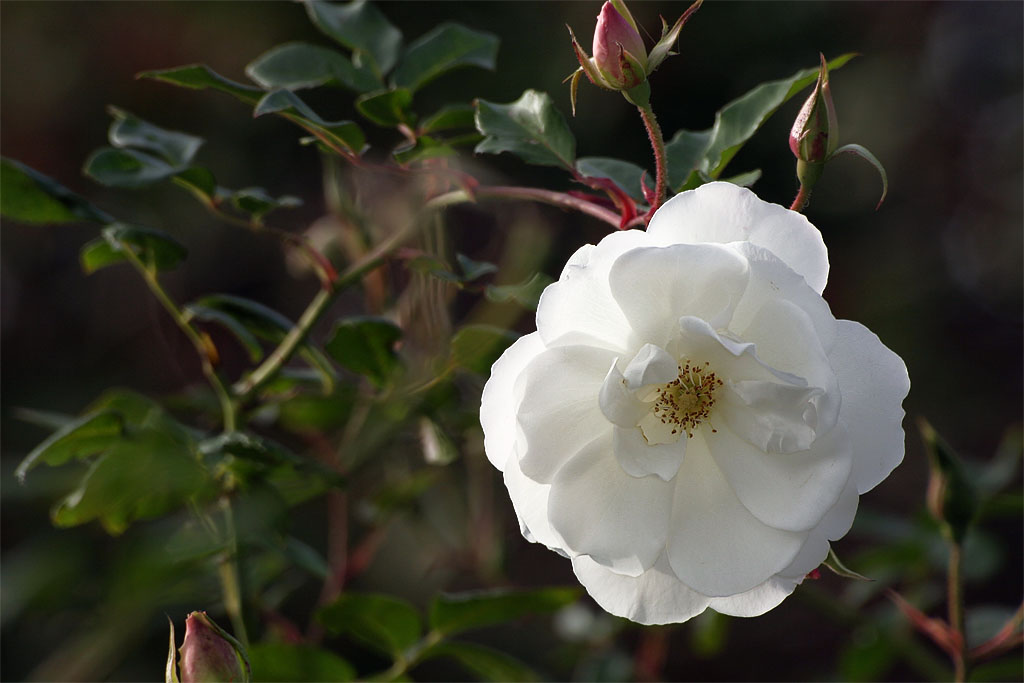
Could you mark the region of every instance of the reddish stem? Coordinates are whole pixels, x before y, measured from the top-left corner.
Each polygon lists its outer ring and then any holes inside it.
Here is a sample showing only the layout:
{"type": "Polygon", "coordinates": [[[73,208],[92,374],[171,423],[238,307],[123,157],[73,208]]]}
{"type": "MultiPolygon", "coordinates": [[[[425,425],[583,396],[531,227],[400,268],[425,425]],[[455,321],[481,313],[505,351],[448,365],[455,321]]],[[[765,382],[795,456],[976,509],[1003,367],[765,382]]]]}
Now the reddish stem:
{"type": "Polygon", "coordinates": [[[808,202],[811,192],[805,185],[801,185],[797,195],[789,208],[793,211],[800,212],[804,209],[808,202]]]}
{"type": "MultiPolygon", "coordinates": [[[[613,212],[589,201],[564,193],[536,188],[509,186],[477,187],[473,194],[476,199],[489,198],[522,199],[536,201],[579,211],[596,218],[619,229],[620,217],[613,212]]],[[[428,202],[428,206],[438,207],[473,200],[464,189],[436,197],[428,202]]]]}
{"type": "Polygon", "coordinates": [[[654,154],[656,167],[656,179],[654,199],[645,218],[645,224],[649,223],[650,219],[663,202],[665,196],[667,169],[665,154],[665,147],[662,132],[652,109],[648,107],[638,107],[641,116],[648,133],[654,154]]]}

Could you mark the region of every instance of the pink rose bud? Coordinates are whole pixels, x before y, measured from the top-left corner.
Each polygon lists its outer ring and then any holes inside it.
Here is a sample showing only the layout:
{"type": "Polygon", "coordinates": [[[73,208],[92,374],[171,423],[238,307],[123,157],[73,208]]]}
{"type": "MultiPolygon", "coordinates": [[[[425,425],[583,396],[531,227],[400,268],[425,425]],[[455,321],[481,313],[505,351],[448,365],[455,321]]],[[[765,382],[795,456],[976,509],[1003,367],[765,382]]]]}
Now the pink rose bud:
{"type": "MultiPolygon", "coordinates": [[[[608,86],[614,89],[629,89],[638,85],[646,79],[647,67],[647,53],[641,36],[631,20],[623,16],[610,0],[604,4],[598,17],[593,42],[594,63],[608,86]]],[[[626,5],[619,3],[625,11],[626,5]]]]}
{"type": "Polygon", "coordinates": [[[183,643],[179,651],[181,658],[180,662],[181,683],[207,683],[249,680],[245,674],[244,663],[238,652],[237,645],[224,638],[226,633],[202,612],[195,611],[188,615],[186,622],[186,631],[183,643]]]}
{"type": "Polygon", "coordinates": [[[835,109],[831,96],[827,64],[822,54],[820,71],[814,90],[805,102],[798,115],[790,132],[789,143],[791,150],[798,160],[814,164],[826,161],[838,146],[838,127],[835,109]]]}

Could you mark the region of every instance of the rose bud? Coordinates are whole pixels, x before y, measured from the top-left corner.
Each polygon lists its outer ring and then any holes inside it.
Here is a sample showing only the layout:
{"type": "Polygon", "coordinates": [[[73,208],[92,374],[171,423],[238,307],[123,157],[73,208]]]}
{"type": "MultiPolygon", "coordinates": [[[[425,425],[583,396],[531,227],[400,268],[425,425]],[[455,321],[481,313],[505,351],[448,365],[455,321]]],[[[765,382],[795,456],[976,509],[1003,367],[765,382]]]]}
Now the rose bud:
{"type": "Polygon", "coordinates": [[[203,612],[196,611],[188,615],[186,622],[186,631],[183,643],[179,651],[181,656],[180,665],[181,683],[208,683],[230,681],[246,681],[250,679],[246,674],[247,665],[241,657],[237,642],[218,626],[203,612]]]}
{"type": "Polygon", "coordinates": [[[608,86],[614,89],[620,90],[633,88],[646,79],[647,55],[642,39],[624,3],[619,4],[628,16],[623,16],[610,1],[604,3],[596,25],[593,42],[594,64],[608,86]]]}
{"type": "Polygon", "coordinates": [[[801,109],[790,132],[789,143],[791,150],[798,160],[811,163],[820,163],[828,159],[837,148],[838,138],[838,127],[835,109],[830,90],[828,68],[824,56],[820,55],[821,67],[815,88],[801,109]]]}

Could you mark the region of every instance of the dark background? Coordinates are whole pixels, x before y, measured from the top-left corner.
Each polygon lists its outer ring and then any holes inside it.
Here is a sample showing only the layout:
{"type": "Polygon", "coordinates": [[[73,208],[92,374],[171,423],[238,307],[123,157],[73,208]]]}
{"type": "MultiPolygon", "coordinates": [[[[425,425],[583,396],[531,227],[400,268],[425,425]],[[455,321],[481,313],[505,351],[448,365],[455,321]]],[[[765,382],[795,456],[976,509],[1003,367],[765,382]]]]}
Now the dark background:
{"type": "MultiPolygon", "coordinates": [[[[716,109],[758,84],[848,51],[862,54],[832,77],[842,143],[863,143],[885,164],[891,185],[885,205],[873,211],[881,187],[873,169],[849,155],[829,164],[806,212],[830,249],[831,275],[825,296],[837,317],[862,321],[905,360],[911,375],[905,464],[860,503],[869,514],[910,518],[920,513],[928,470],[913,420],[925,415],[964,456],[987,462],[1022,412],[1022,3],[708,2],[685,28],[675,56],[652,77],[653,104],[666,134],[711,126],[716,109]]],[[[310,278],[291,278],[275,244],[222,227],[181,192],[167,186],[138,192],[112,192],[80,176],[88,152],[105,144],[111,103],[162,126],[206,137],[199,159],[228,187],[255,185],[304,198],[304,208],[281,216],[283,226],[299,231],[323,212],[321,169],[315,150],[296,145],[297,131],[281,120],[251,118],[245,106],[220,93],[187,91],[133,77],[140,71],[199,62],[244,83],[244,65],[275,44],[298,39],[330,46],[297,4],[261,2],[7,2],[0,3],[0,145],[2,153],[39,169],[118,216],[170,231],[190,247],[189,262],[167,278],[169,289],[183,302],[209,291],[231,292],[263,301],[294,318],[315,288],[310,278]]],[[[18,487],[10,473],[46,432],[16,419],[18,407],[75,414],[106,387],[120,384],[157,396],[201,381],[188,349],[128,269],[110,269],[86,278],[77,266],[77,251],[94,234],[91,226],[29,226],[5,223],[0,234],[0,295],[2,303],[3,678],[59,676],[60,669],[42,667],[95,612],[86,606],[103,596],[94,577],[111,569],[97,549],[115,548],[98,529],[52,530],[46,509],[67,481],[48,473],[18,487]]],[[[568,22],[586,45],[600,4],[553,2],[383,3],[382,9],[410,40],[448,18],[501,36],[497,73],[468,70],[447,75],[417,95],[416,110],[427,114],[447,101],[514,101],[526,87],[546,91],[568,113],[568,88],[561,80],[576,67],[564,26],[568,22]]],[[[670,645],[662,676],[667,679],[816,679],[841,676],[836,661],[860,633],[841,620],[825,623],[814,601],[848,590],[831,576],[759,620],[729,620],[729,637],[704,659],[698,646],[701,621],[665,632],[670,645]]],[[[574,128],[580,155],[615,156],[648,166],[649,149],[636,113],[617,95],[582,84],[574,128]]],[[[731,163],[730,172],[764,169],[755,191],[764,199],[788,205],[796,189],[786,135],[800,104],[799,97],[785,106],[731,163]]],[[[1021,522],[1013,515],[990,523],[998,567],[968,591],[968,602],[1013,607],[1021,597],[1021,522]]],[[[138,623],[133,649],[79,670],[85,678],[157,678],[165,655],[164,623],[138,623]]],[[[552,276],[580,242],[600,240],[607,227],[544,207],[535,215],[555,239],[544,268],[552,276]]],[[[517,540],[509,523],[509,574],[534,576],[534,583],[573,583],[567,562],[517,540]]],[[[568,188],[555,170],[530,168],[507,156],[482,160],[506,176],[502,182],[568,188]]],[[[350,94],[334,91],[308,98],[326,119],[352,117],[350,94]]],[[[659,12],[672,21],[687,5],[663,1],[632,6],[638,22],[654,33],[659,12]]],[[[646,631],[626,630],[611,648],[634,655],[651,641],[646,631]]],[[[892,679],[919,678],[923,670],[901,661],[883,673],[892,679]]],[[[846,557],[873,542],[856,529],[839,547],[846,557]]],[[[547,667],[554,677],[588,677],[571,661],[547,667]]],[[[466,251],[486,255],[495,249],[474,236],[466,251]]],[[[365,125],[375,143],[394,143],[388,132],[365,125]]]]}

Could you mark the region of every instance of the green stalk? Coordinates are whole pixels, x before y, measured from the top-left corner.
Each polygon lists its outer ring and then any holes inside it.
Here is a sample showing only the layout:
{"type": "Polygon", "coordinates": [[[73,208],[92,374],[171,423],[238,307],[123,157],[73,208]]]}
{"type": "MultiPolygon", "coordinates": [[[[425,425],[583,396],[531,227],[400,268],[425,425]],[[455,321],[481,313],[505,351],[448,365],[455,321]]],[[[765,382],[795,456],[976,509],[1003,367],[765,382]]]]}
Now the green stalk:
{"type": "Polygon", "coordinates": [[[247,650],[249,643],[243,615],[238,563],[238,550],[237,537],[230,500],[227,496],[223,496],[219,502],[224,515],[225,525],[227,536],[227,550],[218,567],[225,609],[231,622],[235,636],[247,650]]]}
{"type": "Polygon", "coordinates": [[[947,582],[949,623],[959,637],[959,651],[953,656],[955,682],[962,683],[967,679],[968,654],[965,624],[962,567],[962,546],[950,538],[949,543],[950,555],[947,582]]]}
{"type": "Polygon", "coordinates": [[[217,396],[222,413],[223,431],[228,434],[236,429],[236,408],[226,387],[215,370],[210,356],[212,345],[190,323],[185,315],[170,297],[158,280],[156,272],[146,267],[130,247],[126,247],[121,251],[140,274],[147,286],[195,348],[200,360],[202,371],[217,396]]]}

